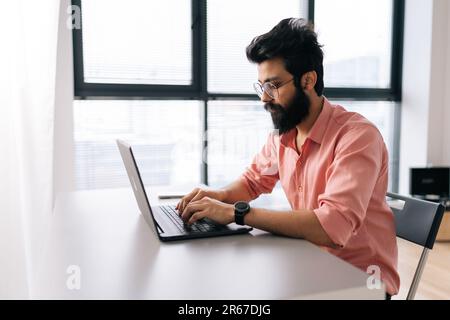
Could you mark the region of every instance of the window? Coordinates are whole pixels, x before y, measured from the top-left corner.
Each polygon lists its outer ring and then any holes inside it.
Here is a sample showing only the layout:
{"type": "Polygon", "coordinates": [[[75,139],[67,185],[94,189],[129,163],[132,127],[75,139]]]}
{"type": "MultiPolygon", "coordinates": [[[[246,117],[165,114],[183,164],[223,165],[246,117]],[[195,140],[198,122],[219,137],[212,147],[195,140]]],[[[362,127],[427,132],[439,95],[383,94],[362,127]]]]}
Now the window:
{"type": "Polygon", "coordinates": [[[325,87],[332,87],[389,88],[390,84],[392,41],[391,37],[393,10],[392,0],[315,0],[315,27],[324,46],[325,59],[324,63],[325,75],[325,87]],[[362,14],[352,14],[357,11],[362,14]]]}
{"type": "Polygon", "coordinates": [[[245,48],[255,36],[267,32],[282,19],[288,17],[305,17],[301,5],[301,1],[279,0],[275,3],[271,0],[247,1],[233,0],[213,1],[208,2],[207,12],[208,16],[207,22],[208,40],[208,91],[214,93],[243,93],[250,94],[254,93],[252,85],[256,77],[256,71],[254,65],[248,63],[245,53],[245,48]]]}
{"type": "Polygon", "coordinates": [[[311,18],[319,35],[319,40],[324,46],[325,93],[328,97],[347,98],[366,100],[381,100],[400,101],[401,95],[401,69],[403,34],[404,0],[309,0],[311,18]]]}
{"type": "Polygon", "coordinates": [[[266,141],[268,135],[273,128],[270,118],[259,102],[249,101],[213,101],[208,104],[208,122],[209,126],[208,135],[208,181],[210,185],[222,186],[230,182],[230,179],[238,178],[250,164],[255,154],[259,151],[266,141]]]}
{"type": "Polygon", "coordinates": [[[78,189],[127,186],[127,182],[114,142],[116,137],[129,139],[136,147],[137,160],[141,163],[145,183],[153,185],[185,184],[202,182],[217,185],[226,184],[241,174],[256,152],[260,150],[272,126],[270,118],[253,92],[252,84],[257,77],[256,67],[248,62],[245,55],[245,47],[256,36],[266,32],[282,19],[289,17],[304,17],[314,21],[320,42],[325,45],[325,94],[330,100],[362,114],[378,126],[390,151],[392,191],[396,188],[398,157],[395,153],[399,134],[392,129],[397,124],[401,86],[401,60],[404,0],[282,0],[275,2],[266,0],[226,1],[198,0],[171,0],[160,2],[142,0],[120,1],[103,0],[89,1],[73,0],[73,4],[81,7],[83,28],[74,30],[75,104],[75,128],[77,184],[78,189]]]}
{"type": "Polygon", "coordinates": [[[127,140],[133,145],[137,162],[140,168],[143,180],[146,185],[182,185],[194,183],[200,183],[201,161],[201,127],[200,108],[201,104],[197,101],[165,101],[92,100],[88,101],[75,101],[74,112],[75,176],[77,189],[95,189],[121,187],[125,187],[129,185],[127,176],[115,142],[118,138],[127,140]]]}
{"type": "Polygon", "coordinates": [[[192,64],[191,5],[190,1],[180,0],[153,1],[143,0],[114,1],[108,0],[101,0],[91,1],[82,1],[83,27],[82,31],[84,72],[84,82],[89,83],[186,85],[192,84],[192,64]]]}

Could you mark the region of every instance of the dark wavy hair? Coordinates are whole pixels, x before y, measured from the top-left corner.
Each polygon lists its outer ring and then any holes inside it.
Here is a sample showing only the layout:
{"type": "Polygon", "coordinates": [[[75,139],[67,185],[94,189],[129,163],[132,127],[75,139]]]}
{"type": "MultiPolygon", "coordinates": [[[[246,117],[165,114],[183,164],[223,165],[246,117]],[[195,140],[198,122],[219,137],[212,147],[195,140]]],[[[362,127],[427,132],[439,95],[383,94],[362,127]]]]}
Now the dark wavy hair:
{"type": "Polygon", "coordinates": [[[272,30],[265,34],[255,37],[246,48],[246,54],[249,61],[258,64],[270,59],[277,57],[283,58],[286,70],[294,76],[294,83],[297,88],[301,88],[300,82],[301,76],[308,72],[313,71],[317,72],[317,82],[315,86],[315,90],[318,96],[322,96],[324,87],[323,72],[323,55],[322,46],[318,43],[317,36],[313,29],[313,26],[303,19],[289,18],[280,21],[272,30]]]}

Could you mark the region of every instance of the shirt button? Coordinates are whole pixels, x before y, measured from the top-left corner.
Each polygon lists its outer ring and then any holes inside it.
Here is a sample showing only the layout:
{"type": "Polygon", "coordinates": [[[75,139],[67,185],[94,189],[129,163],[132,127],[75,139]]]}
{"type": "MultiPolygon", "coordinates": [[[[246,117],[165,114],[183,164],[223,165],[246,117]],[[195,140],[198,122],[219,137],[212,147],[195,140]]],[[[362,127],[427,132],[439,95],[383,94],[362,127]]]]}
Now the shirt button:
{"type": "Polygon", "coordinates": [[[299,186],[298,189],[301,193],[302,191],[302,186],[299,186]]]}

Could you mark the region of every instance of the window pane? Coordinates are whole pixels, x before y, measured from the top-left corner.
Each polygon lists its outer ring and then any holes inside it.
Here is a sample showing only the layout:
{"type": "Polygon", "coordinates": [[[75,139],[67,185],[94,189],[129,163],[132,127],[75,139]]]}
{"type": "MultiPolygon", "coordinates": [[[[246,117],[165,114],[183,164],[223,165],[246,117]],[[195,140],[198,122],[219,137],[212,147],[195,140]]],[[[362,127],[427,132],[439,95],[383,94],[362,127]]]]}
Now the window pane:
{"type": "MultiPolygon", "coordinates": [[[[253,102],[216,101],[208,103],[208,116],[209,127],[208,136],[208,176],[210,185],[218,187],[226,185],[241,175],[251,162],[254,155],[260,151],[273,127],[272,121],[260,102],[253,102]]],[[[391,190],[396,174],[398,163],[398,155],[394,154],[395,132],[395,111],[399,104],[388,102],[333,101],[331,103],[342,105],[346,110],[360,113],[377,126],[383,137],[389,153],[389,190],[391,190]]]]}
{"type": "Polygon", "coordinates": [[[264,109],[261,103],[256,101],[212,101],[208,103],[208,172],[209,184],[215,186],[222,186],[231,182],[235,179],[239,177],[250,164],[254,156],[260,151],[273,127],[270,115],[264,109]]]}
{"type": "Polygon", "coordinates": [[[396,126],[395,112],[399,105],[393,102],[375,101],[370,102],[352,101],[334,101],[331,103],[342,105],[347,110],[357,112],[365,117],[374,124],[376,125],[383,137],[389,153],[389,185],[388,190],[392,190],[394,179],[397,179],[396,174],[398,163],[398,155],[394,154],[395,142],[395,130],[396,126]]]}
{"type": "Polygon", "coordinates": [[[388,88],[390,84],[392,27],[393,4],[392,0],[315,0],[315,28],[319,35],[319,42],[324,45],[325,59],[324,63],[325,71],[325,87],[335,87],[388,88]]]}
{"type": "Polygon", "coordinates": [[[129,183],[115,140],[122,139],[129,141],[134,148],[136,158],[145,184],[162,186],[195,184],[200,183],[201,157],[201,103],[194,101],[187,102],[182,101],[75,101],[74,108],[76,189],[88,189],[128,187],[129,183]]]}
{"type": "Polygon", "coordinates": [[[254,37],[267,32],[281,20],[285,18],[305,16],[301,7],[303,1],[281,0],[275,2],[267,0],[229,0],[225,1],[208,1],[208,91],[214,93],[255,93],[251,85],[257,78],[256,67],[248,62],[245,52],[246,47],[254,37]]]}
{"type": "Polygon", "coordinates": [[[82,1],[84,77],[85,82],[92,83],[147,84],[187,85],[192,84],[192,60],[191,1],[181,0],[152,1],[144,0],[131,0],[127,1],[111,0],[82,1]]]}

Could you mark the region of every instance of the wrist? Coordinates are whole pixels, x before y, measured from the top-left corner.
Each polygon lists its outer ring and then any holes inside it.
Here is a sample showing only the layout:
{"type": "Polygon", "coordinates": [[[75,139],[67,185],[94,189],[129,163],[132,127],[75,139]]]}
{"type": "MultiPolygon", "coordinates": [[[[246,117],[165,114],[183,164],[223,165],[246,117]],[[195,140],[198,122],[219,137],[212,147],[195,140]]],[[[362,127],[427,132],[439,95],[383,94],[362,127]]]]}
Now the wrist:
{"type": "Polygon", "coordinates": [[[229,223],[234,223],[235,221],[235,210],[234,205],[230,204],[229,203],[228,211],[228,215],[229,223]]]}
{"type": "Polygon", "coordinates": [[[245,225],[245,216],[250,212],[251,208],[248,202],[243,201],[239,201],[234,204],[234,209],[235,223],[239,225],[245,225]]]}
{"type": "Polygon", "coordinates": [[[226,203],[227,201],[226,200],[228,199],[229,191],[225,189],[223,189],[218,191],[219,197],[218,201],[224,202],[226,203]]]}

